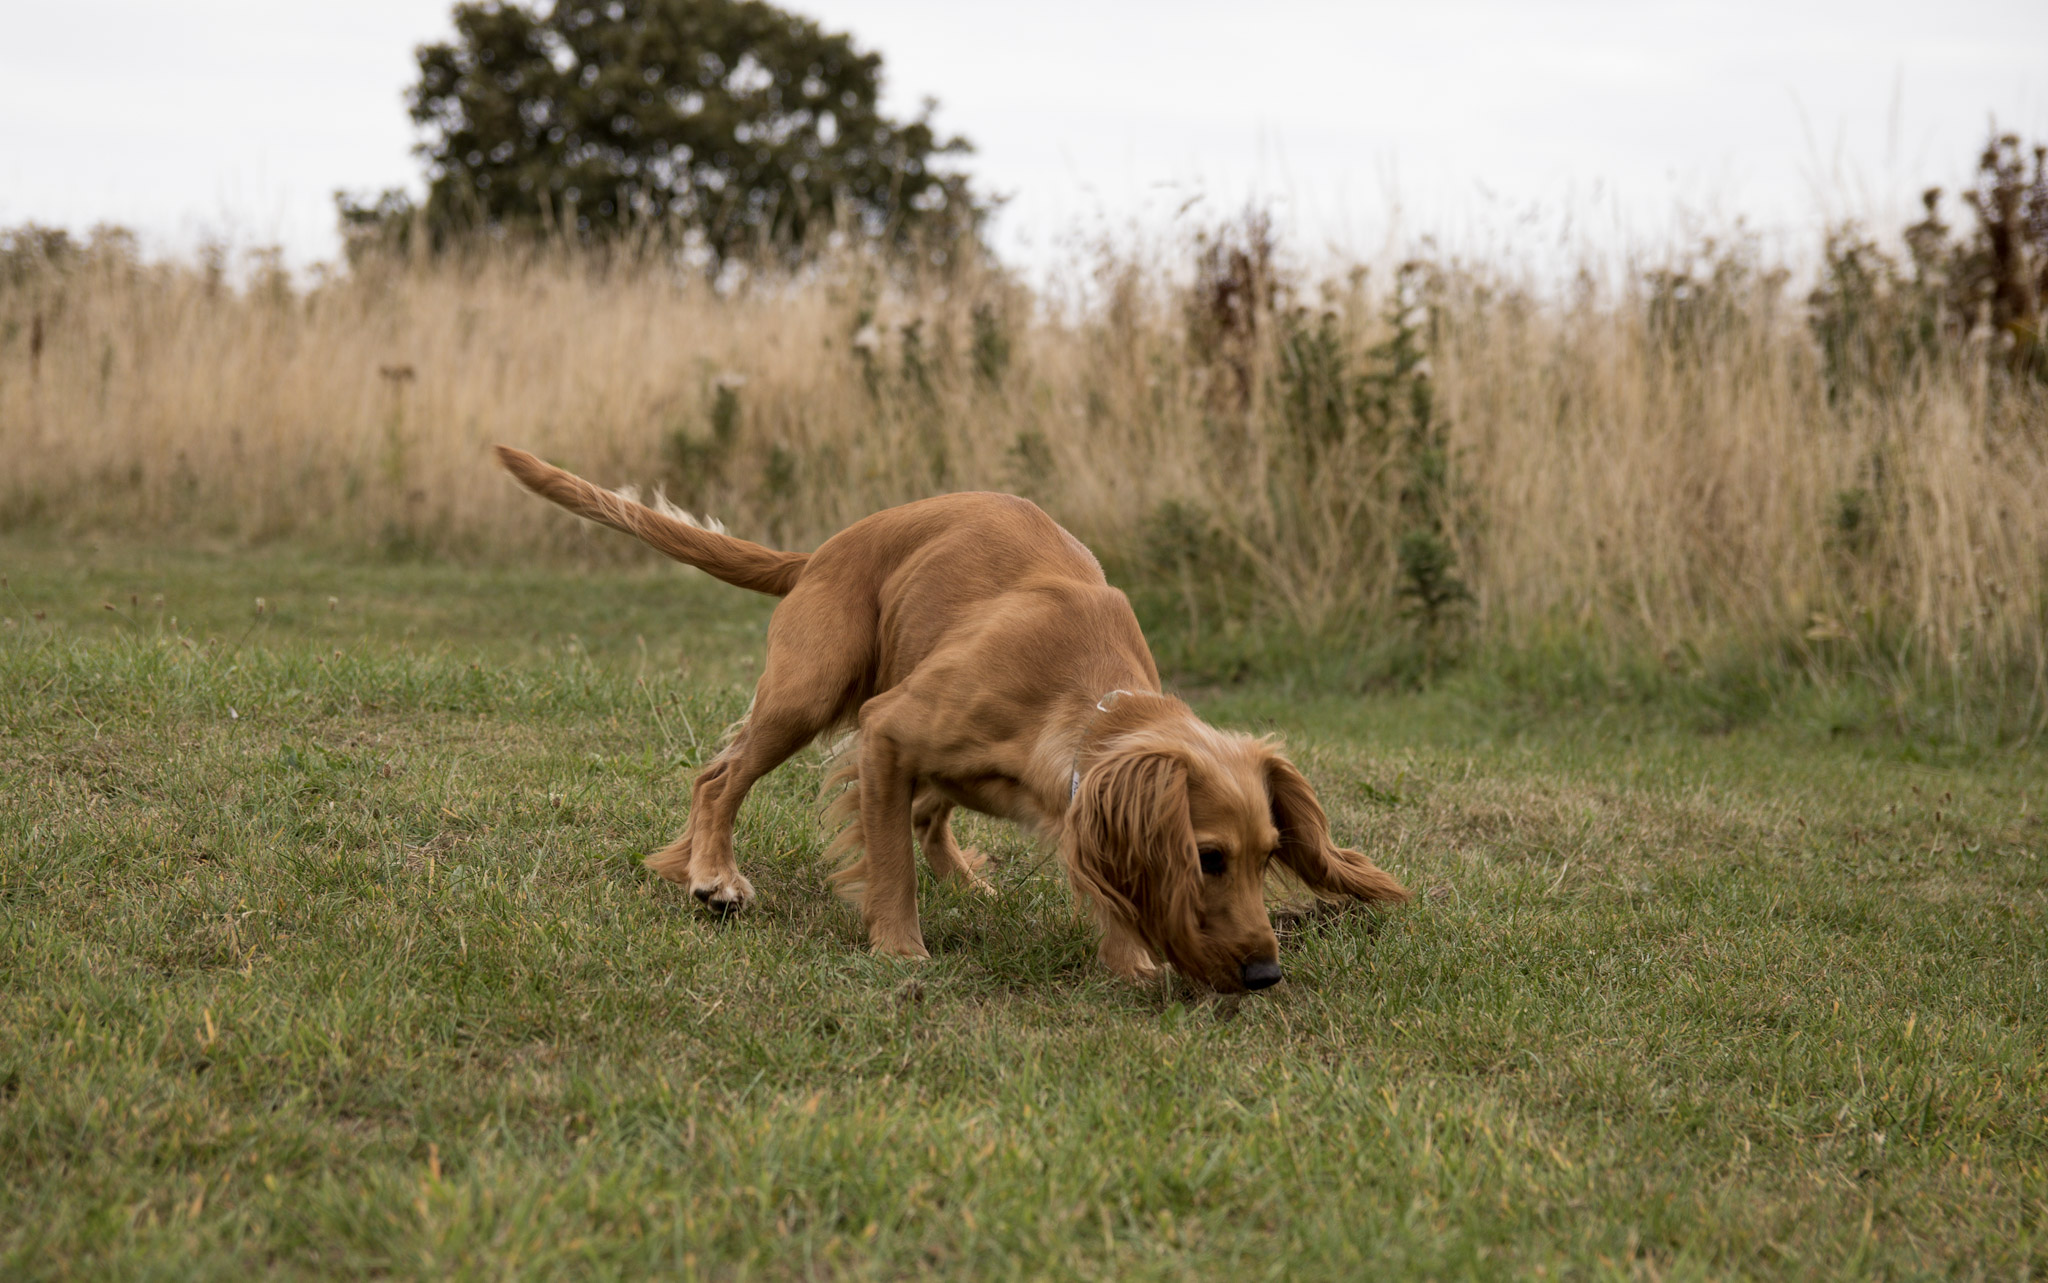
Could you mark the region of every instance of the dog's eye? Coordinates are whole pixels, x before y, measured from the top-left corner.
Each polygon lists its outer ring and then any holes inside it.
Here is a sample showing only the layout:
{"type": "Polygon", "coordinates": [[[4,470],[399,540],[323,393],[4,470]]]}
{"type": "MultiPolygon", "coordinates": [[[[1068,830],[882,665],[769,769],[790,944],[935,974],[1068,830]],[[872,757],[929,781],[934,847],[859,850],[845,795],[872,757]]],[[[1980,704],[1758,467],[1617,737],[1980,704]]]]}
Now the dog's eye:
{"type": "Polygon", "coordinates": [[[1226,868],[1226,857],[1223,851],[1214,847],[1201,847],[1198,852],[1200,866],[1204,874],[1214,876],[1222,875],[1226,868]]]}

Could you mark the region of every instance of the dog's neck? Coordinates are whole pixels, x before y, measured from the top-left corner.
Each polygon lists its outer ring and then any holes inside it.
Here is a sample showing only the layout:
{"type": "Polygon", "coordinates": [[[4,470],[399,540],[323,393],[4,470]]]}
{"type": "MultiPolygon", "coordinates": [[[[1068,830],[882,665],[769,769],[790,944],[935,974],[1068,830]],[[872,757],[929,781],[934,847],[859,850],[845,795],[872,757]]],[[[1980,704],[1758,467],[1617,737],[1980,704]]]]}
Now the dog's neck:
{"type": "Polygon", "coordinates": [[[1069,806],[1078,794],[1081,779],[1080,762],[1081,754],[1085,751],[1090,733],[1103,714],[1108,713],[1118,700],[1134,692],[1118,687],[1104,694],[1095,703],[1095,714],[1083,728],[1080,739],[1075,748],[1071,770],[1070,788],[1068,798],[1069,806]]]}
{"type": "Polygon", "coordinates": [[[1179,702],[1158,692],[1118,688],[1109,691],[1097,698],[1081,717],[1070,757],[1069,786],[1066,801],[1069,809],[1077,796],[1091,753],[1105,733],[1129,729],[1179,702]],[[1144,706],[1159,704],[1161,709],[1151,710],[1144,706]]]}

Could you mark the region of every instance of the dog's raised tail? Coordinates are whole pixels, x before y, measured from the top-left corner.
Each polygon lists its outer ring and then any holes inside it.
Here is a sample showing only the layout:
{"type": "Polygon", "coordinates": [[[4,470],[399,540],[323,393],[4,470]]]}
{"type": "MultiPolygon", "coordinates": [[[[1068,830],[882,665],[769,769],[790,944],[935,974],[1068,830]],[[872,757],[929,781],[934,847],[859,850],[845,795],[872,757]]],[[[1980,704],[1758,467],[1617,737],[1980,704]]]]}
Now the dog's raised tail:
{"type": "Polygon", "coordinates": [[[657,510],[625,495],[605,490],[526,452],[501,444],[495,448],[500,462],[525,488],[581,516],[632,535],[674,559],[696,567],[731,585],[775,596],[784,596],[797,584],[810,555],[777,551],[699,525],[683,516],[657,510]]]}

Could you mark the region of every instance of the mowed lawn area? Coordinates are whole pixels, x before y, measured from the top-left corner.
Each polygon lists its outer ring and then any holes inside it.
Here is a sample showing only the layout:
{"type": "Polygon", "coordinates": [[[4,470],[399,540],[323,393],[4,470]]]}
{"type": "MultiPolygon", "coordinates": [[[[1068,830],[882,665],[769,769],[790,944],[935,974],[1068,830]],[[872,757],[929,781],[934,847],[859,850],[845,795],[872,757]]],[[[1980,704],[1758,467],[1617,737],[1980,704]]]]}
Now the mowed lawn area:
{"type": "Polygon", "coordinates": [[[1189,696],[1219,724],[1282,733],[1333,814],[1335,827],[1419,893],[1402,909],[1301,915],[1283,936],[1284,984],[1241,1001],[1125,984],[1102,972],[1054,860],[1006,827],[969,820],[962,836],[995,856],[996,900],[925,887],[926,964],[869,957],[854,913],[826,889],[815,749],[763,782],[740,817],[740,859],[763,901],[720,922],[636,863],[680,828],[691,773],[746,704],[771,603],[674,567],[469,569],[8,535],[0,543],[0,1278],[463,1276],[1286,1278],[2022,1277],[2048,1269],[2048,769],[2040,749],[1959,754],[1782,719],[1711,735],[1658,708],[1485,697],[1457,676],[1425,695],[1299,692],[1282,675],[1189,696]]]}

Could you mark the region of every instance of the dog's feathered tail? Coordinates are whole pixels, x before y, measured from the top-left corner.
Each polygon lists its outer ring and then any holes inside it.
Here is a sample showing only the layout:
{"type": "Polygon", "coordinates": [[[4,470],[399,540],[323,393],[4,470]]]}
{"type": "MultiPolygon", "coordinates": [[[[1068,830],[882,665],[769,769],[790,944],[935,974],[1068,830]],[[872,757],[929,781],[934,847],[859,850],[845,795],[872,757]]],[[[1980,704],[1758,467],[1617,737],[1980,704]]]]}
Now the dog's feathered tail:
{"type": "Polygon", "coordinates": [[[735,586],[775,596],[787,596],[801,576],[810,554],[775,551],[652,508],[627,496],[607,491],[521,450],[499,444],[495,449],[501,463],[527,489],[581,516],[632,535],[665,554],[735,586]]]}

